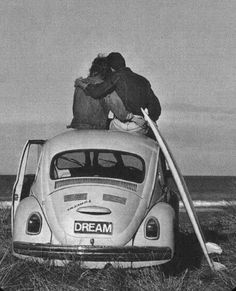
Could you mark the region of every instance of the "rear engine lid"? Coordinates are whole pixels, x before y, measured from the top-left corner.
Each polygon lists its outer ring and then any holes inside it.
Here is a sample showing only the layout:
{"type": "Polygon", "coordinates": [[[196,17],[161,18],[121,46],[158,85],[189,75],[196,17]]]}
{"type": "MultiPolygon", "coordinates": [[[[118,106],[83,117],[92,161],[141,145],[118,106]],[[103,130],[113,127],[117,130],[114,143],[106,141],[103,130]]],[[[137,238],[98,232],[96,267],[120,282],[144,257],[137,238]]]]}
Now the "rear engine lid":
{"type": "Polygon", "coordinates": [[[134,191],[111,185],[82,185],[59,189],[48,196],[46,207],[47,214],[50,226],[57,240],[62,243],[79,244],[91,244],[91,239],[95,240],[95,245],[123,245],[129,242],[140,224],[146,210],[146,205],[143,199],[134,191]]]}

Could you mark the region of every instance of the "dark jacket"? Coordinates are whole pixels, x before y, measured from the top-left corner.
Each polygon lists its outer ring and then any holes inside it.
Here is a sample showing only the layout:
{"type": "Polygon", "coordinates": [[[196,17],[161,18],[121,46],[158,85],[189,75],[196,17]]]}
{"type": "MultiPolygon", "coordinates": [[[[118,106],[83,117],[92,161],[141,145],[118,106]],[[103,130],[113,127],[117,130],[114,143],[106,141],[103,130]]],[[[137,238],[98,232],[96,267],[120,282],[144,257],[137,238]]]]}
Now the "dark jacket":
{"type": "Polygon", "coordinates": [[[136,115],[142,115],[141,108],[147,108],[150,116],[152,120],[157,121],[161,113],[161,108],[160,103],[158,99],[155,95],[151,88],[149,81],[143,77],[131,71],[131,69],[126,67],[114,72],[110,78],[103,82],[99,84],[89,84],[85,90],[86,94],[96,99],[101,98],[105,96],[110,92],[115,90],[119,96],[122,100],[125,106],[127,111],[131,112],[136,115]]]}

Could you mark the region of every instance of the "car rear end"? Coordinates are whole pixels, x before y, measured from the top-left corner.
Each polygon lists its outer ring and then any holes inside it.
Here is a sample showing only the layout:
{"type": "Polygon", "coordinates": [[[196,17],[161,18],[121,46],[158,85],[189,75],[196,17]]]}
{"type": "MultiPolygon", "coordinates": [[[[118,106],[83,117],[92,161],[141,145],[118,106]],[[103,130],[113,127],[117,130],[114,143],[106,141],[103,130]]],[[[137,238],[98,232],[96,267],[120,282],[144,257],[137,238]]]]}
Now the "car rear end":
{"type": "Polygon", "coordinates": [[[70,261],[79,262],[83,267],[100,268],[108,263],[125,267],[137,267],[160,264],[166,262],[173,257],[173,242],[172,229],[174,217],[174,210],[168,205],[159,204],[156,208],[149,209],[150,201],[154,189],[158,148],[152,149],[143,142],[143,146],[141,150],[134,149],[134,145],[124,146],[119,145],[107,147],[102,146],[92,147],[92,143],[79,149],[72,148],[58,152],[52,156],[49,169],[50,183],[50,191],[44,198],[41,209],[42,224],[47,224],[51,234],[47,243],[37,240],[29,242],[23,241],[16,241],[14,245],[15,252],[24,256],[29,256],[40,259],[48,259],[62,263],[70,261]]]}

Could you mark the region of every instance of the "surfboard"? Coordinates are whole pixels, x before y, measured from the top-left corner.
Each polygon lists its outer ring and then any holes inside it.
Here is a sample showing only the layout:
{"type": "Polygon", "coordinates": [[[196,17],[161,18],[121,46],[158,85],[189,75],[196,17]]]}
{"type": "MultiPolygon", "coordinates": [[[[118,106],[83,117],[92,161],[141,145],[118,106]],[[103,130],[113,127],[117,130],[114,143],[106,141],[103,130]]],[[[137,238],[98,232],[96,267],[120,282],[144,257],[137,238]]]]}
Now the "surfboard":
{"type": "Polygon", "coordinates": [[[146,112],[141,108],[145,119],[148,123],[151,128],[160,147],[163,153],[168,164],[174,179],[182,200],[185,207],[190,220],[205,257],[210,267],[214,271],[218,271],[226,268],[224,265],[218,262],[214,262],[208,255],[216,250],[216,253],[220,253],[221,249],[218,245],[211,243],[206,243],[195,209],[188,189],[184,179],[170,150],[165,140],[162,136],[157,126],[150,118],[146,112]]]}

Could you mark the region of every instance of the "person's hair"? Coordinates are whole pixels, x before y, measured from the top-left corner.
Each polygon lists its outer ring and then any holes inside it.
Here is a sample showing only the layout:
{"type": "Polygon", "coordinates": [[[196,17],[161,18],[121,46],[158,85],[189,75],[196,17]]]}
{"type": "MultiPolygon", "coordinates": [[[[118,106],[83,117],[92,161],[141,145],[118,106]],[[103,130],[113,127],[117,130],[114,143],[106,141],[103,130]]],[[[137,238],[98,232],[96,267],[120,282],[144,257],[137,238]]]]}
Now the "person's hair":
{"type": "Polygon", "coordinates": [[[93,60],[92,65],[89,70],[89,76],[95,76],[99,75],[102,79],[106,79],[111,73],[111,69],[109,65],[108,66],[107,58],[100,54],[93,60]]]}
{"type": "Polygon", "coordinates": [[[115,70],[117,70],[125,67],[126,65],[124,57],[119,53],[117,52],[114,52],[110,53],[107,57],[107,61],[109,66],[115,70]]]}

